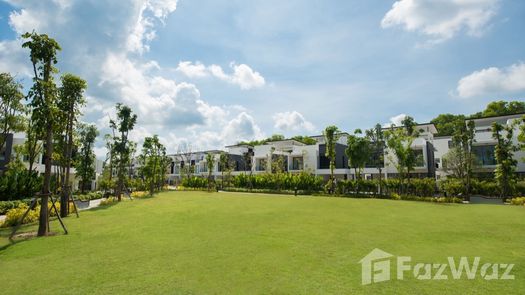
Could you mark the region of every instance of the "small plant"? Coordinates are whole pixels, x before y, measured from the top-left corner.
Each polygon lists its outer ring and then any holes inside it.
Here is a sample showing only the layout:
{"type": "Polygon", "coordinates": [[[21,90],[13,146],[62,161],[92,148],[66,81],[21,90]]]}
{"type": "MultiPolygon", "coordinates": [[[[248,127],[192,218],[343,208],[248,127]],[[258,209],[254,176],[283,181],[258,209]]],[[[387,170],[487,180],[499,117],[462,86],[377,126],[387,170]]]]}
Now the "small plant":
{"type": "Polygon", "coordinates": [[[391,199],[394,200],[401,200],[401,196],[400,195],[396,193],[392,193],[391,195],[391,199]]]}
{"type": "MultiPolygon", "coordinates": [[[[16,225],[20,219],[27,210],[28,209],[28,205],[24,204],[20,204],[17,208],[10,209],[7,213],[6,218],[1,226],[2,227],[8,227],[16,225]]],[[[36,211],[40,209],[37,205],[37,208],[30,210],[22,222],[22,224],[30,223],[35,222],[38,220],[39,215],[39,211],[36,211]]]]}
{"type": "Polygon", "coordinates": [[[512,198],[510,202],[510,204],[515,205],[522,206],[520,205],[525,205],[525,197],[515,197],[517,198],[512,198]]]}
{"type": "Polygon", "coordinates": [[[130,196],[133,198],[145,198],[150,196],[148,192],[144,191],[134,191],[136,192],[132,192],[130,196]]]}
{"type": "Polygon", "coordinates": [[[100,206],[112,205],[113,204],[117,202],[118,201],[117,198],[113,197],[108,197],[107,199],[103,200],[100,202],[100,206]]]}

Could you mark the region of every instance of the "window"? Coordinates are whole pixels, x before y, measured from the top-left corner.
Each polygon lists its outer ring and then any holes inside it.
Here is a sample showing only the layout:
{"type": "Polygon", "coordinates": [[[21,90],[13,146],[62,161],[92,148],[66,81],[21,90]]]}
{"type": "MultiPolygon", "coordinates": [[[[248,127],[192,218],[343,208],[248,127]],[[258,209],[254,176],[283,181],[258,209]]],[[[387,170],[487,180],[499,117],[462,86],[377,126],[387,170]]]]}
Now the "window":
{"type": "Polygon", "coordinates": [[[480,164],[484,166],[489,165],[496,165],[496,162],[494,153],[495,149],[495,145],[484,145],[482,146],[474,146],[472,147],[472,151],[479,163],[480,164]]]}
{"type": "Polygon", "coordinates": [[[416,149],[418,150],[414,150],[414,153],[416,158],[415,167],[423,167],[425,166],[424,159],[423,150],[421,149],[416,149]]]}
{"type": "Polygon", "coordinates": [[[303,157],[293,157],[292,160],[292,170],[303,170],[303,157]]]}
{"type": "Polygon", "coordinates": [[[256,170],[259,171],[266,171],[267,164],[267,160],[263,158],[256,160],[256,170]]]}
{"type": "Polygon", "coordinates": [[[379,167],[383,168],[384,166],[384,159],[383,161],[384,155],[384,149],[380,149],[371,153],[370,159],[366,162],[365,167],[368,168],[375,168],[379,167]]]}

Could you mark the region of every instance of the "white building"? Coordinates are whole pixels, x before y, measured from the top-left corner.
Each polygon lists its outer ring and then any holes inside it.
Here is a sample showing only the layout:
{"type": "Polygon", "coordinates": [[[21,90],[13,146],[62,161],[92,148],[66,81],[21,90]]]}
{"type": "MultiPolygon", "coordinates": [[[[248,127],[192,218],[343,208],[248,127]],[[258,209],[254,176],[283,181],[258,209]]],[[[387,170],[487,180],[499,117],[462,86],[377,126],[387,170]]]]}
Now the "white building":
{"type": "MultiPolygon", "coordinates": [[[[25,133],[16,133],[14,134],[8,134],[6,142],[4,149],[0,153],[0,171],[4,171],[7,165],[11,159],[15,159],[17,156],[15,146],[23,145],[26,141],[26,137],[25,133]]],[[[36,157],[33,166],[33,170],[42,175],[45,171],[45,166],[44,149],[36,157]]],[[[73,166],[70,171],[70,176],[73,182],[73,189],[78,189],[79,182],[76,178],[76,171],[73,166]]],[[[95,166],[96,178],[101,175],[103,167],[103,162],[99,160],[96,160],[95,166]]],[[[29,158],[22,156],[21,158],[27,168],[29,168],[29,158]]],[[[56,173],[56,171],[60,168],[56,165],[52,165],[52,173],[56,173]]],[[[94,180],[91,187],[96,188],[96,181],[94,180]]]]}
{"type": "MultiPolygon", "coordinates": [[[[191,153],[191,156],[179,154],[171,156],[173,160],[169,175],[171,182],[177,182],[181,179],[180,169],[189,163],[193,167],[191,175],[202,176],[207,176],[206,154],[210,152],[214,154],[214,170],[211,174],[216,177],[221,177],[219,161],[220,154],[224,153],[228,156],[232,175],[243,173],[249,173],[258,174],[271,172],[272,163],[279,159],[283,164],[282,171],[293,173],[305,172],[325,177],[326,180],[330,173],[328,159],[325,155],[326,146],[322,135],[311,136],[317,143],[309,145],[292,139],[269,142],[265,144],[253,146],[243,144],[226,146],[224,151],[218,150],[191,153]]],[[[435,125],[430,123],[416,125],[420,135],[412,142],[412,148],[421,154],[419,164],[411,173],[412,177],[425,177],[438,178],[445,177],[446,173],[442,168],[442,159],[452,145],[452,140],[451,136],[439,137],[435,136],[438,132],[435,125]]],[[[475,119],[476,127],[476,141],[474,145],[474,152],[477,156],[481,164],[474,172],[479,173],[492,173],[495,167],[494,150],[495,143],[490,128],[492,122],[498,122],[502,124],[509,124],[512,120],[520,118],[523,114],[475,119]]],[[[349,133],[341,133],[336,143],[335,177],[341,179],[351,179],[355,177],[354,169],[348,168],[348,159],[345,153],[349,133]]],[[[396,158],[388,148],[383,151],[382,178],[396,177],[398,173],[396,166],[396,158]]],[[[362,175],[368,179],[379,178],[379,172],[372,160],[363,170],[362,175]]],[[[520,151],[514,154],[519,163],[517,169],[518,174],[525,174],[524,152],[520,151]]],[[[514,135],[516,144],[519,130],[516,130],[514,135]]]]}

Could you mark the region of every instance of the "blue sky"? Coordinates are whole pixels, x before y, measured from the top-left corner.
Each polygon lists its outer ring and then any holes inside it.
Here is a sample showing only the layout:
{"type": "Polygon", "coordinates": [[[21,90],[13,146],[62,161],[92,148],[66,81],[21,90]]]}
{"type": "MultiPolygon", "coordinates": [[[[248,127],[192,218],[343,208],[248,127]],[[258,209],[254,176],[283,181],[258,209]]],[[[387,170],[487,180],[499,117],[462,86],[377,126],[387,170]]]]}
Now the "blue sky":
{"type": "MultiPolygon", "coordinates": [[[[224,145],[278,133],[287,134],[319,134],[326,125],[335,124],[345,131],[371,127],[376,123],[396,122],[406,113],[420,122],[428,121],[440,113],[472,113],[480,110],[491,100],[524,100],[525,92],[525,2],[514,0],[470,0],[334,1],[214,0],[50,1],[9,0],[0,4],[0,71],[9,71],[26,83],[30,80],[28,53],[20,48],[19,34],[33,29],[56,38],[62,46],[58,68],[81,76],[89,82],[88,101],[83,120],[94,123],[105,133],[116,102],[125,102],[139,114],[139,123],[132,137],[139,143],[144,136],[158,134],[173,153],[182,142],[189,142],[195,149],[220,148],[224,145]]],[[[96,153],[102,157],[104,150],[100,141],[96,153]]]]}

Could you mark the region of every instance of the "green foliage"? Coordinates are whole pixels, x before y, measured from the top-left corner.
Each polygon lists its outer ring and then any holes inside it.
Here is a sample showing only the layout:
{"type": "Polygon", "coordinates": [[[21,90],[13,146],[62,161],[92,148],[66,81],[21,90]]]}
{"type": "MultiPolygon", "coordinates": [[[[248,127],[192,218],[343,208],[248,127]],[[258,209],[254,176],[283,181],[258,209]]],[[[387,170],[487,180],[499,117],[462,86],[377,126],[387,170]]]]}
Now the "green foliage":
{"type": "Polygon", "coordinates": [[[95,125],[81,124],[78,129],[80,147],[80,151],[77,155],[75,163],[76,172],[80,179],[79,185],[82,192],[85,190],[86,186],[88,186],[95,177],[95,165],[96,157],[93,149],[95,141],[99,133],[95,125]]]}
{"type": "Polygon", "coordinates": [[[409,176],[411,171],[413,171],[414,167],[423,160],[422,155],[418,153],[412,148],[412,144],[419,133],[415,128],[415,124],[410,117],[407,116],[403,121],[406,125],[402,128],[393,128],[386,132],[387,145],[392,151],[395,157],[395,161],[391,160],[395,165],[400,176],[401,181],[409,176]]]}
{"type": "Polygon", "coordinates": [[[75,198],[81,201],[87,201],[91,200],[100,199],[104,197],[103,192],[99,191],[95,191],[97,192],[90,192],[86,194],[82,194],[74,195],[75,198]]]}
{"type": "Polygon", "coordinates": [[[329,159],[330,163],[330,176],[327,184],[326,189],[329,193],[333,193],[335,189],[335,184],[334,173],[335,165],[336,149],[335,149],[337,141],[340,135],[340,132],[337,126],[332,125],[325,128],[323,132],[326,147],[325,156],[329,159]]]}
{"type": "Polygon", "coordinates": [[[105,199],[100,202],[100,206],[105,206],[112,205],[118,202],[119,201],[118,198],[114,197],[107,197],[109,198],[105,199]]]}
{"type": "MultiPolygon", "coordinates": [[[[18,206],[18,207],[11,209],[7,211],[6,218],[1,226],[2,227],[10,227],[16,225],[22,217],[29,207],[27,204],[23,203],[18,206]]],[[[30,210],[24,219],[21,223],[24,224],[28,223],[32,223],[38,220],[39,216],[39,211],[35,210],[40,208],[36,208],[36,209],[30,210]]]]}
{"type": "Polygon", "coordinates": [[[356,177],[361,179],[361,171],[365,166],[370,159],[372,152],[371,141],[366,137],[358,136],[356,135],[361,134],[361,130],[357,129],[355,132],[355,135],[349,135],[347,139],[347,147],[345,151],[348,158],[349,167],[354,168],[356,177]]]}
{"type": "Polygon", "coordinates": [[[4,215],[11,209],[17,208],[23,204],[27,205],[27,206],[31,203],[31,199],[24,199],[24,200],[4,201],[0,201],[0,215],[4,215]]]}
{"type": "Polygon", "coordinates": [[[521,101],[510,101],[510,102],[499,100],[501,101],[494,101],[488,104],[485,110],[480,113],[478,113],[471,116],[474,118],[497,116],[511,115],[514,114],[525,113],[525,102],[521,101]]]}
{"type": "Polygon", "coordinates": [[[458,124],[465,124],[465,115],[444,114],[440,114],[429,122],[435,125],[438,132],[435,136],[452,136],[455,132],[458,124]]]}
{"type": "Polygon", "coordinates": [[[195,176],[194,176],[187,178],[183,178],[181,184],[183,187],[194,188],[207,188],[208,184],[208,182],[206,178],[199,177],[195,176]]]}
{"type": "Polygon", "coordinates": [[[112,152],[114,162],[117,169],[117,181],[116,194],[119,201],[121,200],[121,196],[126,182],[128,173],[126,171],[129,164],[132,152],[132,146],[128,138],[129,133],[134,127],[137,120],[137,116],[128,106],[118,103],[116,106],[117,120],[110,120],[110,127],[118,132],[118,136],[116,133],[113,137],[112,152]]]}
{"type": "Polygon", "coordinates": [[[170,158],[166,156],[166,148],[161,144],[157,135],[152,136],[154,137],[146,137],[143,144],[142,154],[139,158],[141,166],[140,168],[140,172],[144,178],[145,183],[147,183],[149,188],[149,192],[152,196],[155,191],[160,191],[162,188],[166,178],[167,168],[171,162],[170,158]]]}
{"type": "Polygon", "coordinates": [[[525,197],[515,197],[517,198],[513,198],[510,200],[510,204],[514,205],[518,205],[521,206],[525,205],[525,197]]]}
{"type": "MultiPolygon", "coordinates": [[[[246,174],[241,174],[233,177],[231,183],[235,188],[252,189],[263,189],[280,191],[281,190],[287,190],[291,191],[298,190],[310,192],[318,192],[323,190],[323,182],[322,177],[317,176],[304,172],[298,174],[286,173],[268,173],[252,175],[246,174]]],[[[204,182],[193,180],[193,182],[183,183],[184,187],[197,187],[204,188],[204,182]]]]}
{"type": "MultiPolygon", "coordinates": [[[[57,89],[52,75],[58,71],[54,66],[57,62],[57,52],[61,49],[58,43],[53,39],[44,34],[40,34],[34,33],[26,33],[22,35],[22,39],[29,39],[22,44],[22,48],[29,48],[30,52],[30,58],[33,68],[33,86],[29,91],[27,97],[31,101],[27,104],[32,108],[31,117],[31,123],[37,139],[45,140],[46,151],[45,152],[45,170],[42,189],[44,193],[41,198],[41,203],[47,203],[48,199],[47,193],[51,192],[51,158],[53,154],[53,131],[58,120],[57,93],[57,89]]],[[[48,214],[47,209],[44,205],[42,209],[39,221],[38,236],[46,235],[49,230],[48,225],[48,214]]]]}
{"type": "Polygon", "coordinates": [[[301,142],[307,145],[314,145],[318,142],[316,140],[311,137],[307,136],[304,136],[298,135],[291,138],[292,139],[301,142]]]}
{"type": "Polygon", "coordinates": [[[22,93],[22,85],[14,80],[14,78],[8,73],[0,73],[0,151],[4,149],[7,137],[7,134],[16,132],[23,131],[24,127],[24,120],[23,113],[25,109],[23,102],[24,96],[22,93]]]}
{"type": "Polygon", "coordinates": [[[493,137],[497,142],[495,149],[495,158],[497,163],[495,171],[495,179],[500,189],[500,197],[512,196],[517,180],[515,173],[515,171],[517,164],[517,160],[513,157],[514,153],[520,149],[513,144],[513,132],[516,124],[507,124],[505,127],[495,121],[492,125],[493,137]]]}
{"type": "Polygon", "coordinates": [[[41,190],[42,182],[42,177],[36,172],[27,170],[19,157],[18,153],[16,158],[12,159],[7,168],[8,168],[0,177],[0,201],[17,200],[33,197],[35,193],[41,190]]]}

